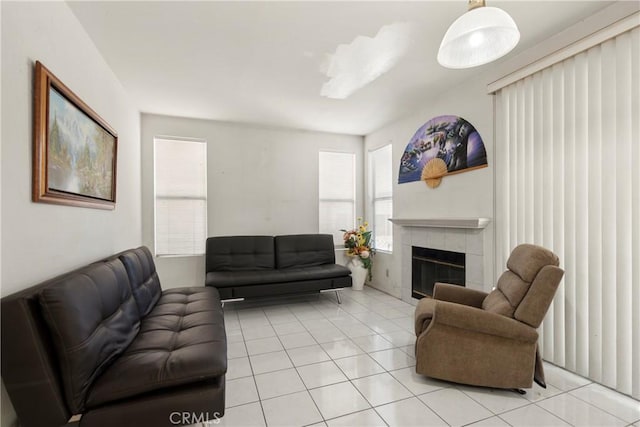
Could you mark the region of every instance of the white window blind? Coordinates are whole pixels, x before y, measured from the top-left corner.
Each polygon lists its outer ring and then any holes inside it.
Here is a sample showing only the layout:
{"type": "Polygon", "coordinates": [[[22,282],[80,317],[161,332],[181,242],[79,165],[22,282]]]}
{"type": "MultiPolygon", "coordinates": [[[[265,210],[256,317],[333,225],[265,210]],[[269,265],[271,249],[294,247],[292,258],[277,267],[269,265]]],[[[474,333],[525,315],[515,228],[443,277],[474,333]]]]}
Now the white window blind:
{"type": "Polygon", "coordinates": [[[335,245],[343,244],[343,233],[339,230],[353,228],[355,224],[355,154],[351,153],[329,152],[319,152],[319,233],[333,234],[335,245]]]}
{"type": "Polygon", "coordinates": [[[392,146],[390,144],[375,150],[370,153],[369,172],[369,189],[371,196],[372,222],[373,220],[373,246],[378,250],[391,252],[393,244],[393,228],[391,222],[387,220],[392,217],[393,202],[392,195],[393,176],[392,167],[392,146]]]}
{"type": "Polygon", "coordinates": [[[542,354],[545,359],[636,398],[640,397],[640,29],[637,27],[501,89],[496,95],[496,265],[499,272],[504,270],[510,251],[519,243],[530,242],[549,248],[557,254],[566,273],[552,305],[539,332],[542,354]]]}
{"type": "Polygon", "coordinates": [[[195,255],[204,254],[207,231],[206,145],[206,141],[198,141],[154,138],[155,205],[155,255],[195,255]]]}

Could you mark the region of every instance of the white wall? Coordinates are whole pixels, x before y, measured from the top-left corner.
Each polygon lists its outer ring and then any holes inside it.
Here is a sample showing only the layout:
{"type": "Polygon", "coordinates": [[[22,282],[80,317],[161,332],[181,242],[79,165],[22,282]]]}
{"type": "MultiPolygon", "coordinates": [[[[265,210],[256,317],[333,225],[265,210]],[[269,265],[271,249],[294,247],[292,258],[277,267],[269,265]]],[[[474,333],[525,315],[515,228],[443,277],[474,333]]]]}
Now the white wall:
{"type": "MultiPolygon", "coordinates": [[[[0,424],[5,426],[5,419],[7,423],[15,421],[15,413],[9,402],[9,399],[3,381],[0,385],[0,424]]],[[[2,198],[0,193],[0,242],[2,242],[2,198]]],[[[0,145],[0,190],[2,187],[2,151],[0,145]]],[[[0,292],[1,290],[2,264],[2,246],[0,243],[0,292]]],[[[0,102],[0,139],[2,134],[2,102],[0,102]]],[[[0,41],[1,43],[2,19],[2,8],[0,4],[0,41]]],[[[2,97],[2,85],[0,81],[0,100],[2,97]]],[[[0,68],[1,70],[2,60],[0,53],[0,68]]]]}
{"type": "MultiPolygon", "coordinates": [[[[141,241],[140,126],[140,116],[121,85],[66,4],[62,2],[2,2],[2,105],[1,188],[2,204],[1,295],[5,296],[56,275],[127,248],[139,245],[141,241]],[[110,211],[35,203],[31,201],[33,73],[35,59],[39,60],[89,105],[119,133],[116,210],[110,211]]],[[[2,427],[14,423],[15,416],[2,386],[2,427]]]]}
{"type": "MultiPolygon", "coordinates": [[[[143,243],[154,248],[153,179],[153,137],[158,136],[177,136],[203,139],[207,141],[208,193],[208,235],[249,235],[253,234],[274,235],[318,232],[318,152],[322,150],[356,152],[357,200],[357,214],[362,215],[363,185],[363,137],[281,129],[242,124],[143,114],[141,124],[142,129],[143,243]]],[[[204,256],[171,258],[163,257],[155,259],[163,287],[200,286],[204,284],[204,256]]]]}
{"type": "MultiPolygon", "coordinates": [[[[493,126],[493,97],[486,94],[486,79],[478,77],[443,93],[428,98],[423,108],[370,134],[365,137],[365,154],[391,142],[393,149],[394,180],[393,195],[393,216],[399,218],[485,217],[493,219],[494,192],[493,187],[493,149],[494,145],[493,126]],[[409,141],[419,127],[432,118],[443,115],[455,115],[463,117],[475,127],[484,141],[488,159],[488,167],[443,178],[441,185],[435,189],[429,189],[423,181],[397,184],[400,159],[409,141]]],[[[393,254],[379,253],[375,255],[372,286],[398,297],[401,296],[401,275],[402,227],[394,226],[393,254]]],[[[485,230],[485,285],[490,289],[490,282],[493,275],[493,222],[485,230]]]]}

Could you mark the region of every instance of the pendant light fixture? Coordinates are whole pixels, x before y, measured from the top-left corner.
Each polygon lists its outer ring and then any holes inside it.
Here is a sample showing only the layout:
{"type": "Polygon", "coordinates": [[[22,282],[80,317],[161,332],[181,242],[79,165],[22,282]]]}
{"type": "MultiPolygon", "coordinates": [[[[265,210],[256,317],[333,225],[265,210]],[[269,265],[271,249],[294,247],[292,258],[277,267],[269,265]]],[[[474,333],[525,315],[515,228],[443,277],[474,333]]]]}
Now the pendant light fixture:
{"type": "Polygon", "coordinates": [[[458,69],[479,66],[493,61],[509,53],[517,44],[520,38],[520,33],[514,21],[508,13],[496,7],[487,7],[484,0],[469,0],[469,10],[455,21],[448,29],[441,43],[437,58],[438,62],[444,67],[458,69]]]}

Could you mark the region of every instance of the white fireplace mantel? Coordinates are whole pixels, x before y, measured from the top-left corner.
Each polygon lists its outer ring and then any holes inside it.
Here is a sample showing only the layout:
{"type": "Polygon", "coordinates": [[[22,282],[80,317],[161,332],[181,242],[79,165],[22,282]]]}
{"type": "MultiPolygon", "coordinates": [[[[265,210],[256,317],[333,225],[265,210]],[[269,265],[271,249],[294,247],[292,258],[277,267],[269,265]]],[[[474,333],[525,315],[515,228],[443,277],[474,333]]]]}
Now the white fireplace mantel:
{"type": "Polygon", "coordinates": [[[480,229],[484,229],[489,224],[490,220],[489,218],[429,218],[419,219],[397,218],[390,218],[389,220],[394,224],[406,227],[421,227],[444,228],[480,229]]]}

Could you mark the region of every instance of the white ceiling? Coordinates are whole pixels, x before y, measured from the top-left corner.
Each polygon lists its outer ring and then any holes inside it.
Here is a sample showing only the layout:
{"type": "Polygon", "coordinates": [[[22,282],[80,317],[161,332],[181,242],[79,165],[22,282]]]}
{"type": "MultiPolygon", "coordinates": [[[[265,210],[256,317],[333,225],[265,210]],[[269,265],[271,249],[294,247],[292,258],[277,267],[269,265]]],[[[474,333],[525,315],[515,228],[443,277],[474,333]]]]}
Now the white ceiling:
{"type": "MultiPolygon", "coordinates": [[[[71,8],[126,89],[143,112],[360,135],[365,135],[424,104],[449,88],[490,68],[491,64],[469,70],[447,70],[437,64],[436,56],[440,41],[449,25],[466,10],[466,0],[451,1],[397,2],[183,2],[68,2],[71,8]],[[396,22],[412,22],[413,40],[408,53],[393,69],[344,100],[330,99],[320,96],[320,90],[327,77],[320,71],[327,55],[333,53],[339,44],[350,43],[357,35],[374,36],[382,26],[396,22]]],[[[502,8],[512,15],[522,34],[520,45],[506,58],[536,44],[612,3],[596,1],[488,1],[488,5],[502,8]]]]}

